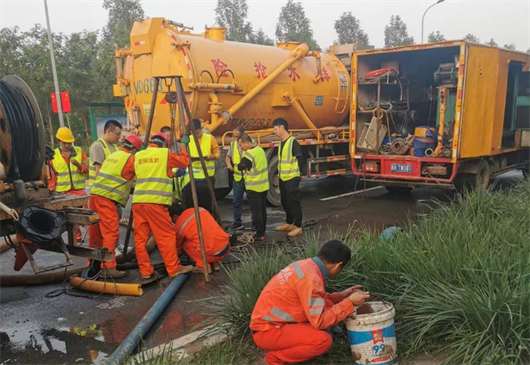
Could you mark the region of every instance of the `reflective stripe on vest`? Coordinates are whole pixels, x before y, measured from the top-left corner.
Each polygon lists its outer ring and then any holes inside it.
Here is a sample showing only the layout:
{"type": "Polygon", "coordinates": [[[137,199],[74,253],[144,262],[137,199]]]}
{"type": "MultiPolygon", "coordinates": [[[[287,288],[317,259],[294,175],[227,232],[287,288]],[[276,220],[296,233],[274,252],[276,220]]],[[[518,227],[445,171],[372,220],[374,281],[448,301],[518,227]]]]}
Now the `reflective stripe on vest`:
{"type": "Polygon", "coordinates": [[[279,155],[278,168],[279,176],[282,181],[287,181],[300,176],[300,171],[297,158],[292,154],[293,144],[295,138],[291,136],[283,143],[287,143],[286,144],[282,151],[282,142],[280,142],[279,149],[281,152],[279,155]]]}
{"type": "MultiPolygon", "coordinates": [[[[90,156],[89,173],[89,187],[90,185],[91,187],[94,182],[96,177],[96,172],[90,156]]],[[[111,153],[109,147],[106,142],[102,139],[98,139],[95,143],[101,143],[103,147],[104,155],[105,153],[105,160],[111,153]]],[[[116,144],[113,144],[114,151],[113,153],[119,150],[116,144]]]]}
{"type": "Polygon", "coordinates": [[[260,146],[256,146],[251,149],[244,152],[243,157],[249,159],[252,163],[252,167],[250,171],[245,171],[244,173],[245,185],[247,190],[251,190],[257,192],[264,192],[269,190],[268,167],[266,156],[264,150],[260,146]]]}
{"type": "Polygon", "coordinates": [[[132,184],[132,180],[127,180],[122,177],[122,172],[132,154],[124,151],[120,151],[113,153],[103,162],[98,175],[93,183],[90,193],[107,198],[116,202],[123,206],[126,205],[129,197],[132,184]]]}
{"type": "MultiPolygon", "coordinates": [[[[194,217],[195,217],[195,213],[193,211],[193,214],[189,217],[186,220],[181,227],[178,234],[181,236],[185,228],[194,217]]],[[[201,207],[199,207],[199,212],[204,211],[205,209],[201,207]]]]}
{"type": "MultiPolygon", "coordinates": [[[[200,146],[203,156],[205,157],[212,154],[211,147],[211,138],[213,138],[210,134],[204,133],[202,134],[200,146]]],[[[201,161],[193,161],[192,166],[195,179],[206,179],[203,171],[201,161]]],[[[194,158],[198,158],[199,156],[197,148],[197,145],[193,136],[190,136],[190,141],[188,146],[190,153],[190,157],[194,158]]],[[[213,177],[215,172],[215,161],[205,161],[206,168],[210,177],[213,177]]]]}
{"type": "Polygon", "coordinates": [[[241,181],[242,177],[242,175],[241,171],[237,167],[241,160],[241,156],[239,150],[237,141],[232,141],[231,144],[231,157],[233,165],[233,172],[234,180],[237,182],[241,181]]]}
{"type": "Polygon", "coordinates": [[[136,185],[133,197],[133,204],[138,203],[149,203],[167,205],[171,205],[173,198],[173,188],[172,177],[168,176],[168,162],[169,152],[168,148],[149,147],[145,150],[135,154],[135,172],[137,179],[136,185]]]}
{"type": "Polygon", "coordinates": [[[57,171],[57,177],[56,192],[66,192],[72,189],[79,190],[85,189],[85,182],[86,178],[85,174],[79,173],[77,167],[73,165],[71,161],[75,160],[81,164],[83,163],[82,158],[82,149],[79,147],[74,147],[76,155],[70,161],[70,165],[67,164],[64,159],[59,148],[55,149],[55,153],[53,162],[55,170],[57,171]]]}

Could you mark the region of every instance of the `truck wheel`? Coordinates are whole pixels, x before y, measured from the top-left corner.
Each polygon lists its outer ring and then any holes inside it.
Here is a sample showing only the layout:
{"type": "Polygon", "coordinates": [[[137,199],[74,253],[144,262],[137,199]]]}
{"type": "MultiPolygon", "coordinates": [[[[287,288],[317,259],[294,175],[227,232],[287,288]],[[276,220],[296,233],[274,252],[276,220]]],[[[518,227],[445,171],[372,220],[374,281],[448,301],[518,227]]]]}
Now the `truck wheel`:
{"type": "Polygon", "coordinates": [[[404,186],[385,186],[385,187],[389,193],[399,195],[407,194],[411,192],[413,188],[412,187],[404,186]]]}
{"type": "Polygon", "coordinates": [[[474,177],[474,188],[478,190],[486,190],[488,187],[490,183],[491,179],[491,172],[492,174],[491,168],[488,162],[484,160],[482,160],[479,164],[478,166],[476,175],[474,177]]]}
{"type": "Polygon", "coordinates": [[[274,156],[269,160],[268,167],[268,171],[270,187],[267,197],[269,203],[273,206],[281,207],[281,200],[279,184],[278,165],[278,156],[274,156]]]}

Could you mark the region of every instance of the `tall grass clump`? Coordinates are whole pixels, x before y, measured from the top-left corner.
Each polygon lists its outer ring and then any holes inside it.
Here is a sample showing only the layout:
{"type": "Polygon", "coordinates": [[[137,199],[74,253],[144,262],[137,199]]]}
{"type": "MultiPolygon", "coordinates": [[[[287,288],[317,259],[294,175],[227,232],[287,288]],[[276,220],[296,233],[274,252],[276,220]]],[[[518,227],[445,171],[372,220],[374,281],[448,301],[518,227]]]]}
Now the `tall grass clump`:
{"type": "MultiPolygon", "coordinates": [[[[448,353],[447,364],[528,364],[530,344],[530,183],[525,181],[509,192],[475,192],[448,204],[439,204],[433,212],[413,224],[409,223],[392,241],[384,241],[366,230],[350,231],[340,237],[336,234],[333,238],[339,238],[353,249],[353,258],[338,278],[328,281],[328,291],[341,290],[355,284],[363,284],[372,294],[374,300],[386,300],[395,304],[397,316],[396,321],[399,350],[405,356],[421,351],[448,353]]],[[[235,334],[246,334],[254,305],[265,284],[280,270],[295,260],[315,256],[320,244],[318,235],[306,236],[306,246],[297,251],[281,249],[254,250],[244,255],[241,266],[228,271],[230,282],[224,289],[223,295],[212,302],[217,308],[214,315],[218,323],[230,327],[235,334]]]]}

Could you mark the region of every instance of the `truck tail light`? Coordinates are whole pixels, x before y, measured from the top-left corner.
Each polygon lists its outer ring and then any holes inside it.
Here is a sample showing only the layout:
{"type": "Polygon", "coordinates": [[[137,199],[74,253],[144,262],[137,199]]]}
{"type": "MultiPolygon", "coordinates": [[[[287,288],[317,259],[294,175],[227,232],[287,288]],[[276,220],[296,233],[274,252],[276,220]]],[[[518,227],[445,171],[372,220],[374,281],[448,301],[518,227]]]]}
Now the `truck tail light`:
{"type": "Polygon", "coordinates": [[[375,162],[367,162],[362,164],[362,170],[363,172],[378,173],[379,171],[379,165],[375,162]]]}

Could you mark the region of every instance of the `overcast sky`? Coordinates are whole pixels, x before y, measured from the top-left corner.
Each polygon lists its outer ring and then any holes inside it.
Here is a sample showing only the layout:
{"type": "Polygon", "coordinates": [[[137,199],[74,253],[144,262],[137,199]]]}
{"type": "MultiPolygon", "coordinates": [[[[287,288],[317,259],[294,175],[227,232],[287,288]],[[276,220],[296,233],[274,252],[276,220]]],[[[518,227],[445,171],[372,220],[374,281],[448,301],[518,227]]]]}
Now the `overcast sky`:
{"type": "MultiPolygon", "coordinates": [[[[428,12],[425,19],[425,40],[430,32],[438,30],[448,39],[460,39],[468,33],[472,33],[485,42],[492,38],[500,45],[514,43],[519,50],[526,51],[530,46],[530,0],[505,0],[501,1],[481,0],[445,0],[445,2],[437,5],[428,12]]],[[[419,43],[421,36],[421,17],[426,8],[436,1],[426,0],[405,1],[395,0],[351,0],[347,1],[301,0],[314,31],[315,38],[323,49],[332,44],[337,37],[334,28],[334,23],[343,11],[351,11],[360,21],[364,30],[368,33],[371,44],[381,48],[384,44],[383,30],[391,15],[400,15],[407,25],[410,34],[419,43]]],[[[103,0],[48,0],[52,28],[54,32],[70,33],[85,30],[99,30],[107,23],[107,13],[102,7],[103,0]]],[[[142,5],[147,17],[164,17],[194,27],[195,31],[202,32],[205,25],[214,25],[216,0],[197,0],[193,1],[175,0],[170,1],[142,0],[142,5]]],[[[0,0],[0,28],[18,26],[24,31],[29,29],[36,23],[45,24],[43,0],[0,0]]],[[[273,39],[279,13],[286,0],[248,0],[249,8],[249,19],[255,29],[262,28],[273,39]]]]}

